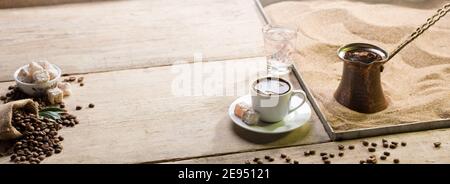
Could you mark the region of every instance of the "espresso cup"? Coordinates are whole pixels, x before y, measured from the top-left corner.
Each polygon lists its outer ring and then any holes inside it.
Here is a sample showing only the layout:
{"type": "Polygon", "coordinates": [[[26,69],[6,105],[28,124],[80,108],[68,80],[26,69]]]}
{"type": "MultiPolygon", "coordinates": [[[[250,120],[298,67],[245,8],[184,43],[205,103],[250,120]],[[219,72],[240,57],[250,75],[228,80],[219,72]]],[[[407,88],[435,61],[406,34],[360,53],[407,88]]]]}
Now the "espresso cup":
{"type": "Polygon", "coordinates": [[[264,77],[258,79],[252,83],[251,88],[252,106],[255,111],[259,113],[261,121],[269,123],[274,123],[283,120],[285,116],[301,107],[306,101],[306,94],[301,90],[294,90],[292,84],[288,81],[284,79],[276,77],[264,77]],[[300,98],[302,99],[301,103],[291,109],[291,102],[294,97],[300,98]]]}

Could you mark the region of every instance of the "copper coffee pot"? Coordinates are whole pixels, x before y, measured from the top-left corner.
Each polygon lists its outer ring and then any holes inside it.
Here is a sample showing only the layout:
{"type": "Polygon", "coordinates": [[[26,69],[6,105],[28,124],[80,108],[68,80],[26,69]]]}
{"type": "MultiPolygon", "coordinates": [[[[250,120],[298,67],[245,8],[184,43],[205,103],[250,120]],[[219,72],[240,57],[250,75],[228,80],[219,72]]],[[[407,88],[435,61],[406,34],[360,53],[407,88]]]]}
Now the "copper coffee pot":
{"type": "Polygon", "coordinates": [[[339,103],[352,110],[363,113],[375,113],[383,110],[387,108],[388,102],[383,92],[380,73],[383,71],[383,65],[399,52],[399,51],[433,25],[441,18],[445,16],[450,10],[450,3],[446,3],[444,7],[438,10],[437,13],[427,20],[427,22],[417,29],[389,55],[388,53],[379,47],[370,44],[362,43],[354,43],[346,45],[338,49],[338,57],[345,62],[341,81],[334,95],[335,98],[339,103]]]}

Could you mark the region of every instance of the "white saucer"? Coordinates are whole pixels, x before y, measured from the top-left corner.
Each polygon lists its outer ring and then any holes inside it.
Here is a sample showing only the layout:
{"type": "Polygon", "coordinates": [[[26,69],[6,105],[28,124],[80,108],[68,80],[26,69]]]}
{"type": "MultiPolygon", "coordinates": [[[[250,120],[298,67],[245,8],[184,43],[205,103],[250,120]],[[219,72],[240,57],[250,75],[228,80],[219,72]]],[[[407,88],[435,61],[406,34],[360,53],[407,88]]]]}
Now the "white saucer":
{"type": "MultiPolygon", "coordinates": [[[[250,131],[267,134],[275,134],[288,132],[296,129],[302,126],[310,119],[311,115],[311,109],[308,103],[303,104],[301,107],[287,115],[282,121],[274,123],[268,123],[260,122],[256,125],[249,125],[245,123],[239,118],[234,114],[235,105],[240,102],[244,102],[248,104],[252,104],[250,95],[246,95],[237,99],[230,105],[229,110],[229,115],[233,122],[239,126],[250,131]]],[[[291,106],[294,107],[301,102],[301,99],[294,97],[292,100],[291,106]]]]}

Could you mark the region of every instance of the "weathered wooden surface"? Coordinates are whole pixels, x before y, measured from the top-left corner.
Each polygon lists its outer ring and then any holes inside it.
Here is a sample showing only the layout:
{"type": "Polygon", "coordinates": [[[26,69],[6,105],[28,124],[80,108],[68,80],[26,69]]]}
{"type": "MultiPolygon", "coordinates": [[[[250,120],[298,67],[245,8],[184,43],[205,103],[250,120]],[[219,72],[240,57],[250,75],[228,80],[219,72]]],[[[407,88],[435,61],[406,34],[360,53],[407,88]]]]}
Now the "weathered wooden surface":
{"type": "Polygon", "coordinates": [[[231,0],[192,0],[188,1],[168,0],[126,0],[116,1],[95,2],[13,9],[0,9],[0,81],[12,80],[12,74],[17,67],[36,59],[47,59],[63,68],[66,73],[85,73],[157,66],[168,65],[181,60],[192,61],[195,53],[202,53],[204,60],[220,60],[261,56],[263,43],[260,29],[261,25],[253,1],[231,0]]]}
{"type": "MultiPolygon", "coordinates": [[[[329,138],[315,114],[308,124],[303,127],[288,134],[276,135],[262,135],[246,131],[233,124],[228,116],[228,107],[237,97],[246,94],[250,82],[256,78],[258,73],[265,71],[264,57],[250,59],[210,62],[203,65],[203,70],[195,70],[194,75],[187,73],[182,74],[172,72],[172,67],[168,66],[100,73],[84,75],[85,79],[85,87],[73,86],[74,95],[65,100],[67,108],[77,116],[81,123],[73,128],[65,128],[61,132],[65,139],[63,143],[64,147],[63,153],[46,159],[43,163],[130,163],[155,162],[229,153],[296,145],[317,143],[329,141],[329,138]],[[201,83],[194,84],[192,89],[200,92],[192,94],[197,96],[180,96],[175,94],[181,91],[172,89],[175,82],[183,78],[199,77],[201,83]],[[85,108],[80,111],[75,111],[75,105],[81,105],[85,108]],[[88,103],[93,103],[97,106],[93,109],[87,108],[88,103]],[[221,81],[226,76],[227,81],[221,81]]],[[[5,91],[10,83],[0,83],[0,91],[5,91]]],[[[0,158],[0,163],[8,163],[8,158],[0,158]]],[[[188,64],[189,67],[195,68],[194,64],[188,64]]],[[[191,91],[187,88],[182,91],[191,91]]]]}
{"type": "MultiPolygon", "coordinates": [[[[266,154],[275,158],[274,164],[286,164],[285,160],[280,158],[281,153],[288,155],[292,160],[296,160],[303,164],[310,164],[323,163],[319,154],[321,152],[334,153],[336,157],[330,159],[332,163],[347,164],[358,164],[360,160],[365,160],[371,155],[376,155],[378,159],[378,164],[391,164],[395,158],[400,159],[400,163],[417,164],[446,163],[450,164],[450,144],[449,140],[450,134],[450,129],[442,129],[438,130],[434,130],[419,132],[401,134],[378,137],[340,142],[331,142],[327,143],[310,145],[260,151],[229,155],[186,160],[169,163],[191,164],[206,163],[210,164],[217,163],[239,164],[243,163],[247,160],[251,160],[256,157],[263,159],[266,154]],[[403,141],[407,142],[407,146],[403,147],[399,145],[396,149],[386,149],[381,146],[381,138],[385,138],[391,141],[395,141],[399,142],[403,141]],[[368,152],[367,147],[364,147],[361,143],[362,140],[366,140],[377,143],[377,151],[373,153],[368,152]],[[338,157],[338,147],[339,143],[346,146],[343,157],[338,157]],[[385,150],[392,154],[384,161],[379,158],[385,150]],[[315,150],[317,155],[306,157],[304,155],[304,151],[315,150]],[[433,142],[442,142],[441,148],[434,148],[433,142]],[[349,150],[347,145],[355,145],[355,150],[349,150]]],[[[264,163],[270,163],[266,161],[264,163]]]]}

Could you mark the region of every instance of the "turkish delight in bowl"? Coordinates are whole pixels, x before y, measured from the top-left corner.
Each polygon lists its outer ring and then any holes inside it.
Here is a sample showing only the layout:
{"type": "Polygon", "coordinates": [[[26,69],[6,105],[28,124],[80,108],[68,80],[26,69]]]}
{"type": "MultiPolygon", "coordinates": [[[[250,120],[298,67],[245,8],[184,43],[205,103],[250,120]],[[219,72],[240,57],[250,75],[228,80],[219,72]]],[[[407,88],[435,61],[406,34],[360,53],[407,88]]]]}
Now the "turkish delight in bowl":
{"type": "Polygon", "coordinates": [[[20,67],[14,74],[14,78],[16,83],[20,90],[28,95],[32,96],[45,95],[48,89],[51,89],[57,87],[59,80],[61,76],[61,69],[55,65],[50,63],[46,61],[42,61],[38,62],[31,62],[30,64],[20,67]]]}

